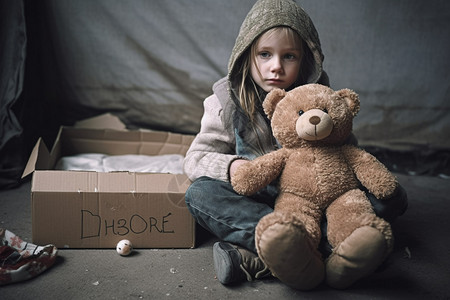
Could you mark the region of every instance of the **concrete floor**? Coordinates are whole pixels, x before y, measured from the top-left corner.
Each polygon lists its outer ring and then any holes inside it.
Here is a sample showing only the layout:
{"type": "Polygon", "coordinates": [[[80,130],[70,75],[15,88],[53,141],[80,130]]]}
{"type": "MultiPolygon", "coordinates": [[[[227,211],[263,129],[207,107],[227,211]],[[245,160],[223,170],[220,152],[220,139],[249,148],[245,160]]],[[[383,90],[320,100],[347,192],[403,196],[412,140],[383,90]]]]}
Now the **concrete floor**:
{"type": "MultiPolygon", "coordinates": [[[[57,263],[50,269],[33,279],[23,282],[0,287],[0,299],[213,299],[412,299],[450,299],[450,223],[448,217],[450,206],[450,180],[436,177],[397,175],[402,184],[408,192],[410,204],[408,212],[393,225],[396,235],[396,244],[394,252],[388,260],[375,274],[359,282],[348,290],[334,290],[326,286],[321,286],[313,291],[301,292],[287,287],[274,278],[228,286],[221,285],[216,278],[212,260],[212,248],[215,238],[199,229],[197,249],[138,249],[129,257],[120,257],[114,249],[102,250],[85,250],[59,249],[57,263]]],[[[13,232],[25,240],[31,242],[30,182],[26,182],[18,188],[0,192],[0,226],[13,232]]]]}

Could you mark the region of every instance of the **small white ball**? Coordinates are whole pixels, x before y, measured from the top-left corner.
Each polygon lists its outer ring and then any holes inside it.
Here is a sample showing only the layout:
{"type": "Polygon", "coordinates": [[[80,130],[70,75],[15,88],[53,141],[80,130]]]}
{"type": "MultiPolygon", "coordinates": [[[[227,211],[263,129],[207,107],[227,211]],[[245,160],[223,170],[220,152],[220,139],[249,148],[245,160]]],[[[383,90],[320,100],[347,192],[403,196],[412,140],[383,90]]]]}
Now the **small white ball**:
{"type": "Polygon", "coordinates": [[[124,239],[124,240],[119,241],[116,247],[116,250],[120,255],[125,256],[129,255],[132,251],[133,250],[133,246],[131,242],[128,240],[124,239]]]}

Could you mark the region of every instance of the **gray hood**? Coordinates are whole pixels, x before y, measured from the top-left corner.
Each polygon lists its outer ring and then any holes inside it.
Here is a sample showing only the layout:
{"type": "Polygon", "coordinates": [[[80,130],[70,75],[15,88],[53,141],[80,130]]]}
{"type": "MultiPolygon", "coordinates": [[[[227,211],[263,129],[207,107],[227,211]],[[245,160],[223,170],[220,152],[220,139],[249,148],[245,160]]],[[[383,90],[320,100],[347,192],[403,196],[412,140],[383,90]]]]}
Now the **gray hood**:
{"type": "Polygon", "coordinates": [[[322,63],[324,59],[322,52],[318,34],[312,21],[305,11],[293,1],[289,0],[260,0],[255,3],[242,24],[229,60],[228,67],[228,79],[231,83],[235,77],[242,55],[259,36],[266,31],[271,28],[279,26],[286,26],[291,28],[297,32],[308,47],[315,63],[309,72],[307,79],[307,83],[317,83],[323,74],[322,63]]]}

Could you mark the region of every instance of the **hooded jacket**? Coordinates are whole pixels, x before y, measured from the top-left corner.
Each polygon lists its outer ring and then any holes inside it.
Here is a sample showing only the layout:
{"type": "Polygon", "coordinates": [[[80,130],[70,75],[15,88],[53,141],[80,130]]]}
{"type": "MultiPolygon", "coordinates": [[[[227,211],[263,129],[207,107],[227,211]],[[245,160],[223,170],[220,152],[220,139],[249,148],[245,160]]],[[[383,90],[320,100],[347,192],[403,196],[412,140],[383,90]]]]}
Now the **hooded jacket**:
{"type": "Polygon", "coordinates": [[[311,19],[301,7],[291,0],[258,0],[247,15],[242,24],[230,57],[228,65],[228,75],[212,85],[214,94],[204,100],[204,112],[201,122],[201,128],[191,145],[184,161],[184,170],[190,179],[194,180],[201,176],[206,176],[225,181],[229,180],[229,167],[231,162],[239,158],[251,159],[269,152],[276,150],[279,146],[272,134],[270,124],[262,109],[262,103],[256,108],[257,112],[253,123],[250,122],[241,107],[235,92],[238,66],[240,65],[243,55],[260,35],[273,27],[286,26],[296,31],[308,47],[304,55],[310,55],[314,64],[307,70],[306,83],[318,83],[329,85],[328,78],[322,67],[324,57],[322,53],[318,34],[311,19]]]}

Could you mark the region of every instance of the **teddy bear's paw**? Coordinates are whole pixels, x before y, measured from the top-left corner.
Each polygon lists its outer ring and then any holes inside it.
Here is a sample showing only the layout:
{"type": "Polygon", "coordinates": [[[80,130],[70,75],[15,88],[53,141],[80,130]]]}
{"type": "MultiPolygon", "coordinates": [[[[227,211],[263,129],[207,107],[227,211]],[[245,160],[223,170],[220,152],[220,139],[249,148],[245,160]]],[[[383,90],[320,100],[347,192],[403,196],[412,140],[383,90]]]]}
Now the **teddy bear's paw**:
{"type": "Polygon", "coordinates": [[[230,181],[233,188],[238,194],[245,195],[250,195],[254,194],[257,190],[257,188],[255,188],[256,184],[255,180],[250,177],[249,177],[242,171],[236,171],[236,173],[232,176],[230,181]]]}
{"type": "Polygon", "coordinates": [[[264,261],[274,275],[286,284],[293,288],[303,290],[308,290],[314,288],[322,282],[325,276],[325,268],[321,257],[317,250],[313,247],[307,232],[302,224],[292,216],[291,221],[289,217],[280,213],[273,213],[264,217],[259,223],[256,229],[256,245],[259,257],[264,261]]]}
{"type": "Polygon", "coordinates": [[[382,263],[386,255],[388,248],[385,238],[381,232],[375,228],[369,226],[365,226],[357,229],[336,248],[327,260],[326,265],[326,281],[328,285],[334,288],[343,289],[348,287],[358,280],[374,272],[378,266],[382,263]]]}

